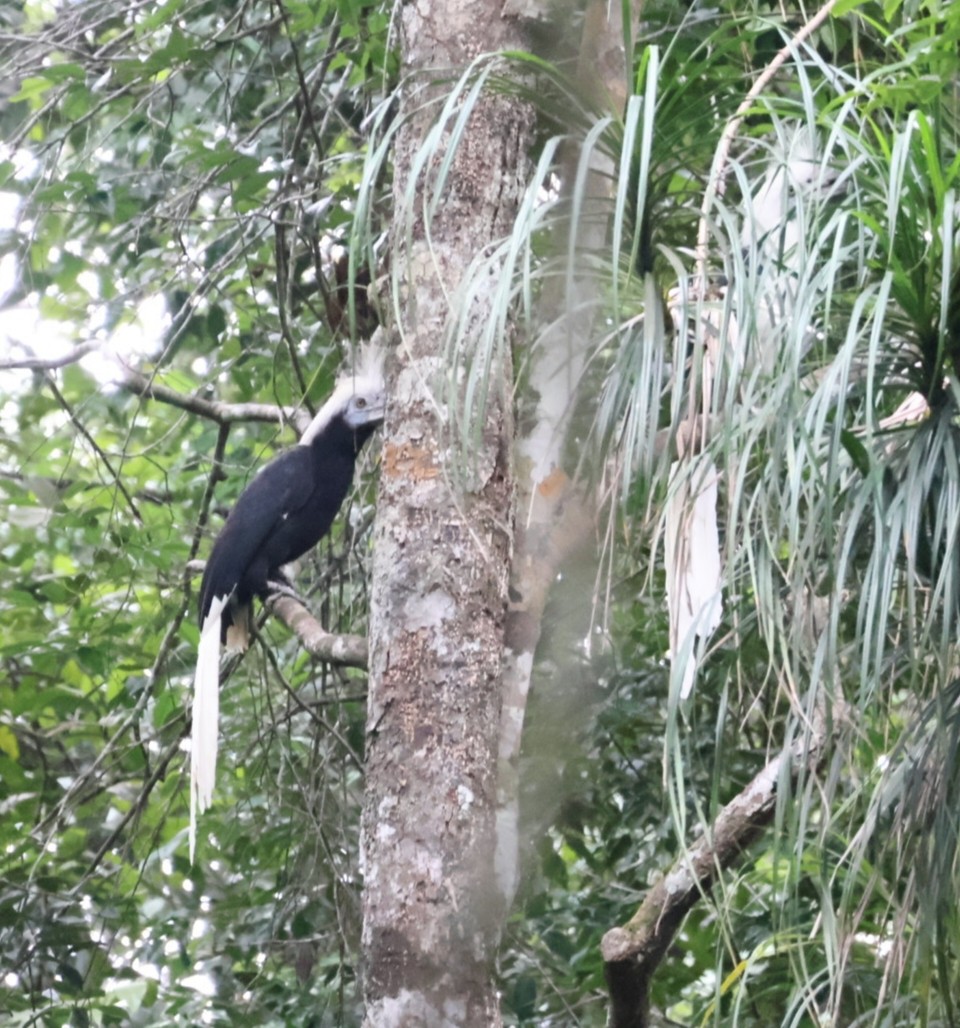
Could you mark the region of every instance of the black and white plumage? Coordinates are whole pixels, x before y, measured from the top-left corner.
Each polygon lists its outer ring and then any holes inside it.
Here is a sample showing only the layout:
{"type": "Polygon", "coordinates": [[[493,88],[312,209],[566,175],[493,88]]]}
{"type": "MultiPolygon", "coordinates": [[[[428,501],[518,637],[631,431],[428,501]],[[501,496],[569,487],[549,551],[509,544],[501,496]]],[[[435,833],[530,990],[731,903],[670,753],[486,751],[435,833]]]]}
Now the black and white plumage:
{"type": "Polygon", "coordinates": [[[197,815],[210,805],[214,786],[218,741],[219,695],[219,668],[221,644],[233,649],[245,649],[250,639],[253,597],[263,598],[290,586],[282,568],[311,549],[328,531],[352,482],[357,454],[384,418],[385,400],[381,355],[373,350],[364,352],[355,372],[342,377],[295,447],[282,453],[264,467],[241,494],[218,536],[205,568],[200,595],[199,617],[201,632],[194,687],[191,753],[190,827],[190,859],[194,857],[197,815]]]}
{"type": "MultiPolygon", "coordinates": [[[[752,299],[754,336],[750,348],[750,363],[758,361],[765,375],[773,374],[783,347],[791,347],[804,354],[816,339],[813,327],[795,317],[796,302],[806,267],[817,266],[816,239],[810,237],[817,218],[817,209],[841,192],[836,171],[822,159],[816,138],[803,128],[798,127],[786,132],[756,192],[745,201],[745,215],[741,236],[742,254],[753,278],[752,299]]],[[[740,317],[741,326],[748,336],[747,319],[740,317]]]]}
{"type": "MultiPolygon", "coordinates": [[[[709,395],[716,370],[722,361],[749,373],[759,370],[765,379],[774,374],[784,349],[791,344],[801,354],[814,342],[814,328],[795,317],[796,300],[805,265],[813,259],[814,242],[807,239],[816,206],[838,193],[837,178],[829,164],[820,159],[816,138],[802,127],[786,128],[758,188],[745,198],[740,244],[745,276],[731,304],[723,286],[703,304],[699,325],[694,326],[704,340],[705,355],[701,371],[704,394],[709,395]]],[[[711,454],[705,449],[684,455],[672,464],[665,515],[665,561],[671,661],[676,669],[679,699],[687,700],[694,686],[697,668],[723,613],[723,559],[717,515],[718,495],[723,481],[711,454]]],[[[677,294],[670,308],[675,325],[685,325],[689,322],[677,294]]]]}

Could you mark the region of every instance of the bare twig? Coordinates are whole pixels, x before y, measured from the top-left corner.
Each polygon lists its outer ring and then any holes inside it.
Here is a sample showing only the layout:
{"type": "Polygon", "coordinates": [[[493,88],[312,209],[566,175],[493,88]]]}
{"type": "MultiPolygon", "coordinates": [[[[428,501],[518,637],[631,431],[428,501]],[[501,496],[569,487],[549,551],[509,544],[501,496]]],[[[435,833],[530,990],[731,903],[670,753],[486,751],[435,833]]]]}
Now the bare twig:
{"type": "Polygon", "coordinates": [[[48,374],[46,378],[48,386],[76,429],[92,448],[108,471],[117,489],[126,502],[136,521],[142,525],[143,521],[138,508],[132,497],[124,485],[118,473],[113,467],[107,455],[87,430],[71,405],[60,391],[52,377],[48,374]]]}
{"type": "Polygon", "coordinates": [[[168,766],[180,749],[180,737],[168,745],[160,760],[154,767],[152,772],[144,783],[135,802],[131,804],[103,841],[90,861],[83,877],[78,884],[78,888],[94,873],[107,853],[111,851],[124,832],[128,824],[141,814],[153,789],[165,776],[168,766]]]}
{"type": "Polygon", "coordinates": [[[366,669],[368,656],[367,641],[364,636],[330,633],[316,620],[308,609],[291,596],[274,594],[267,599],[265,606],[278,617],[297,635],[306,650],[315,658],[335,664],[366,669]]]}
{"type": "Polygon", "coordinates": [[[732,144],[752,104],[771,81],[798,45],[805,41],[827,19],[837,0],[829,0],[794,34],[790,41],[781,48],[755,81],[738,106],[736,111],[723,130],[701,206],[701,214],[698,231],[697,258],[699,288],[705,291],[708,283],[707,259],[709,243],[710,211],[717,197],[722,197],[725,189],[727,171],[732,144]]]}
{"type": "Polygon", "coordinates": [[[827,717],[819,710],[805,733],[765,766],[738,796],[720,811],[712,826],[689,847],[666,875],[652,887],[636,913],[626,924],[609,930],[603,937],[601,948],[611,1000],[609,1028],[649,1028],[649,991],[651,979],[689,911],[709,892],[722,871],[734,865],[770,824],[776,811],[778,785],[782,788],[784,774],[793,782],[822,762],[829,737],[827,717]]]}
{"type": "Polygon", "coordinates": [[[230,404],[181,393],[159,383],[131,368],[125,368],[121,384],[134,394],[162,402],[221,424],[246,421],[275,422],[281,424],[293,424],[301,433],[309,422],[309,414],[297,408],[258,403],[242,403],[230,404]]]}
{"type": "MultiPolygon", "coordinates": [[[[76,797],[87,788],[129,731],[137,725],[147,705],[154,696],[153,685],[164,672],[166,661],[174,646],[187,610],[188,586],[190,576],[196,572],[195,560],[212,500],[216,478],[216,471],[222,463],[229,429],[223,425],[219,433],[213,460],[213,469],[200,504],[200,512],[191,545],[190,557],[184,566],[181,591],[184,599],[175,614],[159,647],[152,667],[147,677],[151,687],[142,690],[135,705],[103,747],[89,768],[74,781],[50,815],[38,825],[38,830],[44,830],[49,825],[53,826],[48,846],[57,827],[76,797]]],[[[151,775],[149,782],[145,782],[136,805],[136,809],[142,809],[148,794],[148,787],[157,780],[151,775]]],[[[177,747],[189,728],[189,718],[185,718],[185,727],[177,736],[177,747]]],[[[94,860],[88,871],[88,875],[96,868],[98,861],[94,860]]],[[[111,843],[118,837],[118,833],[111,833],[111,843]]],[[[110,850],[109,844],[100,855],[110,850]]],[[[164,767],[168,761],[165,754],[164,767]]]]}
{"type": "Polygon", "coordinates": [[[77,362],[85,356],[98,348],[99,344],[94,341],[77,345],[70,353],[58,358],[43,359],[32,356],[16,359],[8,359],[0,361],[0,371],[15,370],[49,371],[56,370],[77,362]]]}
{"type": "Polygon", "coordinates": [[[283,686],[293,706],[303,713],[307,714],[315,724],[332,736],[340,745],[358,771],[363,771],[364,765],[362,760],[350,743],[334,724],[322,716],[315,707],[305,702],[283,673],[271,647],[264,645],[264,651],[267,659],[283,686]]]}

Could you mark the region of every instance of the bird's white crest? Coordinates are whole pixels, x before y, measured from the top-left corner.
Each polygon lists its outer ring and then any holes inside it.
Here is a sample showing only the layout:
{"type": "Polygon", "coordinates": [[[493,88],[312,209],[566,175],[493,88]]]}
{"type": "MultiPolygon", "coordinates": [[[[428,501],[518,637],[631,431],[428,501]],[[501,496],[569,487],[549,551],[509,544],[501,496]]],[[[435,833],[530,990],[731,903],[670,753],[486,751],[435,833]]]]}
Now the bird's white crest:
{"type": "Polygon", "coordinates": [[[338,377],[336,386],[307,428],[299,441],[301,445],[309,445],[318,436],[337,414],[344,410],[350,399],[355,395],[376,396],[382,398],[384,387],[383,367],[385,352],[373,343],[360,346],[353,368],[341,373],[338,377]]]}
{"type": "Polygon", "coordinates": [[[679,462],[672,463],[666,512],[665,562],[671,656],[672,662],[683,661],[680,697],[685,700],[692,690],[698,661],[703,645],[720,623],[722,607],[720,544],[717,523],[718,472],[713,460],[704,453],[692,458],[692,467],[686,468],[679,462]]]}
{"type": "MultiPolygon", "coordinates": [[[[192,714],[189,849],[191,864],[194,860],[198,817],[211,803],[215,784],[218,747],[219,695],[219,671],[222,619],[229,596],[216,596],[202,624],[195,676],[192,714]]],[[[383,350],[370,343],[360,348],[353,369],[340,375],[336,387],[301,437],[300,444],[309,445],[338,413],[346,411],[353,396],[363,396],[370,405],[357,412],[360,425],[373,419],[363,420],[369,412],[377,414],[377,420],[381,420],[384,407],[383,350]]],[[[248,620],[239,620],[227,627],[227,647],[245,649],[249,639],[250,627],[248,620]]],[[[247,619],[250,611],[237,610],[235,617],[247,619]]]]}
{"type": "Polygon", "coordinates": [[[749,352],[767,375],[774,371],[781,348],[788,342],[804,351],[813,342],[814,334],[803,325],[797,325],[794,317],[795,299],[802,270],[810,259],[811,247],[806,235],[809,230],[813,207],[831,195],[837,183],[833,170],[819,159],[815,136],[806,128],[799,126],[788,132],[780,145],[774,148],[772,159],[756,192],[745,201],[741,246],[757,280],[757,286],[751,307],[754,343],[749,352]]]}
{"type": "Polygon", "coordinates": [[[190,805],[189,848],[190,862],[195,860],[197,817],[211,804],[215,781],[218,744],[219,696],[219,669],[222,614],[228,597],[215,597],[202,625],[195,676],[192,713],[190,805]]]}
{"type": "Polygon", "coordinates": [[[747,220],[743,232],[743,243],[748,246],[752,239],[761,243],[782,232],[785,238],[776,240],[777,247],[786,255],[799,240],[799,227],[795,216],[799,197],[808,192],[815,192],[821,184],[827,186],[831,176],[824,176],[816,149],[808,133],[798,130],[782,152],[776,152],[757,191],[747,203],[747,220]]]}

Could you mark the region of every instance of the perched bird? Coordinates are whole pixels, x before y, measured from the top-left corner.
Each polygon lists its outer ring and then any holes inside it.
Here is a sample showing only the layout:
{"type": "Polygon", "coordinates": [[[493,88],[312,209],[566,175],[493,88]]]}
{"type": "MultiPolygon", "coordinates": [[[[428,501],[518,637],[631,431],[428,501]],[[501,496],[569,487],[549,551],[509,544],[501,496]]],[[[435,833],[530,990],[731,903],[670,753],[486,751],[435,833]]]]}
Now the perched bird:
{"type": "Polygon", "coordinates": [[[385,400],[381,353],[372,349],[363,352],[356,370],[340,378],[334,390],[305,431],[298,445],[269,461],[244,490],[226,520],[205,567],[200,594],[199,617],[201,632],[194,686],[191,755],[190,828],[190,859],[194,857],[197,815],[212,802],[218,743],[220,645],[245,650],[251,633],[253,596],[264,599],[272,593],[292,591],[283,567],[308,551],[327,533],[350,486],[358,452],[384,418],[385,400]]]}
{"type": "MultiPolygon", "coordinates": [[[[703,296],[692,331],[700,333],[704,347],[701,380],[705,398],[709,396],[716,371],[723,359],[750,372],[757,367],[767,378],[776,371],[781,354],[792,344],[802,355],[815,339],[814,328],[795,316],[796,300],[805,266],[814,259],[815,241],[805,238],[812,230],[817,206],[838,194],[838,179],[831,166],[820,158],[816,137],[802,126],[786,127],[757,190],[745,197],[741,237],[742,266],[747,272],[732,303],[726,292],[727,282],[715,281],[703,296]]],[[[671,660],[679,680],[679,699],[687,700],[693,688],[699,663],[713,633],[720,626],[723,610],[723,571],[717,508],[721,476],[708,451],[684,453],[671,466],[667,503],[664,511],[666,580],[671,660]]],[[[674,324],[683,328],[691,324],[676,290],[668,306],[674,324]]]]}
{"type": "Polygon", "coordinates": [[[721,552],[717,514],[719,471],[708,453],[703,452],[671,464],[668,497],[665,512],[665,563],[671,663],[680,665],[680,700],[686,700],[692,692],[698,665],[710,638],[721,622],[723,605],[721,552]]]}
{"type": "MultiPolygon", "coordinates": [[[[816,208],[836,197],[841,191],[836,170],[821,159],[816,138],[804,128],[797,127],[792,131],[785,131],[781,145],[774,149],[773,158],[756,192],[745,200],[745,216],[741,234],[742,255],[754,281],[752,292],[755,345],[750,360],[758,360],[766,376],[773,373],[780,351],[787,346],[798,346],[803,353],[812,345],[815,335],[812,327],[795,319],[796,300],[805,267],[817,261],[815,238],[816,208]]],[[[746,329],[749,318],[740,315],[741,326],[746,329]]]]}

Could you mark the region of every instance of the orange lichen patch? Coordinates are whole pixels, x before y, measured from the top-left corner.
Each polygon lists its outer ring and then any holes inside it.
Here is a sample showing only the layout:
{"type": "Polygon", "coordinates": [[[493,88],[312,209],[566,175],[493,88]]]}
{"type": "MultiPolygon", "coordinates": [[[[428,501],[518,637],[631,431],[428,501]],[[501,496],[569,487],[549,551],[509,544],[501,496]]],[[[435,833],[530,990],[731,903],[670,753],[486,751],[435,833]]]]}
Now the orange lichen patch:
{"type": "Polygon", "coordinates": [[[537,491],[544,499],[552,499],[565,490],[569,481],[568,477],[562,469],[556,468],[545,478],[537,484],[537,491]]]}
{"type": "Polygon", "coordinates": [[[424,447],[407,444],[397,444],[388,442],[383,445],[381,464],[381,473],[394,478],[402,477],[406,479],[425,480],[437,477],[440,473],[435,451],[424,447]]]}

